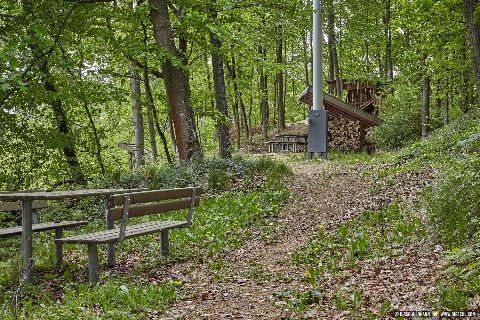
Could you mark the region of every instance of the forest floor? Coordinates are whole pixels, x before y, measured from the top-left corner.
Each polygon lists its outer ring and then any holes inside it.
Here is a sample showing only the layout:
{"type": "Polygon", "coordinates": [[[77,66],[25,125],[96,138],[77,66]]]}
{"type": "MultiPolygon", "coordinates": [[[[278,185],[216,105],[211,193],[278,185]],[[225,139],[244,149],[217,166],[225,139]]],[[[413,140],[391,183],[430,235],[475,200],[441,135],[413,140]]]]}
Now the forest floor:
{"type": "MultiPolygon", "coordinates": [[[[284,319],[291,318],[326,319],[370,318],[381,313],[380,309],[401,310],[428,310],[441,268],[441,250],[425,237],[420,237],[413,241],[391,241],[383,252],[358,258],[353,266],[347,266],[342,258],[332,270],[318,267],[314,278],[305,264],[292,262],[295,253],[306,249],[321,229],[327,234],[334,234],[341,225],[359,218],[367,210],[378,211],[396,200],[414,206],[419,189],[433,181],[436,174],[432,167],[415,172],[392,172],[381,176],[377,174],[378,170],[388,171],[388,164],[346,164],[336,161],[287,161],[294,174],[289,183],[290,199],[280,213],[269,221],[270,228],[261,230],[252,226],[251,235],[240,250],[229,252],[213,260],[200,263],[185,262],[176,264],[167,272],[181,283],[180,298],[165,313],[151,316],[162,319],[284,319]]],[[[315,266],[329,263],[319,258],[315,266]]]]}

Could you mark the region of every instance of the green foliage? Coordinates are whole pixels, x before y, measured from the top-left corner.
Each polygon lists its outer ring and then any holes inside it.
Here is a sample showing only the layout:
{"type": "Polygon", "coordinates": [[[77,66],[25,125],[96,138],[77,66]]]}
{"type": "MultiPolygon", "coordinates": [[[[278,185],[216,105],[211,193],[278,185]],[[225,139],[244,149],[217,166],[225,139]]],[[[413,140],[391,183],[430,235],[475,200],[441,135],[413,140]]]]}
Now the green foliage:
{"type": "Polygon", "coordinates": [[[64,288],[62,298],[58,300],[51,296],[48,291],[41,287],[35,286],[30,293],[22,299],[23,305],[15,313],[14,308],[0,308],[0,318],[7,320],[13,320],[17,317],[25,319],[30,318],[39,318],[48,320],[73,319],[98,319],[99,315],[103,319],[143,319],[149,315],[159,313],[167,307],[176,297],[176,287],[180,284],[175,280],[157,284],[145,284],[125,283],[117,281],[111,281],[104,285],[97,286],[92,289],[86,284],[80,284],[76,286],[69,285],[64,288]]]}
{"type": "Polygon", "coordinates": [[[445,261],[443,275],[442,279],[438,286],[437,295],[438,307],[450,310],[459,310],[468,309],[469,304],[469,300],[475,296],[480,294],[480,279],[479,281],[480,271],[479,264],[480,252],[478,244],[469,246],[465,246],[461,249],[455,248],[445,253],[445,261]]]}
{"type": "Polygon", "coordinates": [[[473,238],[479,228],[480,218],[480,184],[479,180],[480,174],[480,163],[477,156],[463,161],[457,164],[455,168],[451,168],[447,173],[431,191],[425,197],[428,210],[438,238],[442,243],[450,247],[455,246],[462,245],[473,238]]]}
{"type": "Polygon", "coordinates": [[[420,119],[421,101],[416,86],[408,85],[397,85],[392,95],[388,95],[385,108],[381,111],[382,124],[372,130],[373,137],[376,147],[387,150],[392,149],[396,149],[405,146],[414,141],[419,139],[421,134],[421,123],[420,119]]]}

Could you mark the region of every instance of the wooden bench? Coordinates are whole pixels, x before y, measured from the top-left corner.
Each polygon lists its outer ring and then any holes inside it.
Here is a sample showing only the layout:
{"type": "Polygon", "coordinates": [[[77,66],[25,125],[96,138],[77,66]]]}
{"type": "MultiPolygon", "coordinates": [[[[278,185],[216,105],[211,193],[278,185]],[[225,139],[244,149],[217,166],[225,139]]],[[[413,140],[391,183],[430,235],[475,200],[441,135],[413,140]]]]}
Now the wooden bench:
{"type": "MultiPolygon", "coordinates": [[[[58,239],[63,237],[63,229],[68,228],[75,227],[87,224],[87,221],[68,221],[52,222],[38,223],[38,218],[36,218],[37,222],[32,225],[32,232],[38,232],[55,230],[55,238],[58,239]]],[[[21,212],[22,210],[21,202],[0,202],[0,211],[5,212],[21,212]]],[[[22,226],[15,226],[17,227],[1,228],[0,231],[0,238],[5,238],[20,235],[22,234],[22,226]]],[[[61,265],[63,257],[63,245],[60,243],[55,243],[55,253],[56,259],[55,263],[57,266],[61,265]]],[[[43,209],[48,207],[47,201],[41,200],[32,201],[32,210],[43,209]]]]}
{"type": "Polygon", "coordinates": [[[98,251],[97,246],[100,244],[107,244],[107,265],[112,267],[115,263],[115,244],[127,239],[155,233],[160,233],[161,247],[161,255],[168,255],[168,234],[169,230],[177,228],[186,228],[191,226],[194,207],[199,205],[199,197],[202,191],[200,188],[182,188],[178,189],[169,189],[129,193],[118,195],[113,195],[109,198],[106,218],[107,222],[107,230],[85,234],[64,238],[56,239],[55,243],[86,244],[88,247],[88,266],[89,282],[94,283],[99,280],[98,273],[98,251]],[[189,209],[185,219],[180,221],[153,221],[134,224],[127,224],[129,218],[175,211],[183,209],[189,209]],[[115,227],[115,221],[120,221],[119,227],[115,227]]]}

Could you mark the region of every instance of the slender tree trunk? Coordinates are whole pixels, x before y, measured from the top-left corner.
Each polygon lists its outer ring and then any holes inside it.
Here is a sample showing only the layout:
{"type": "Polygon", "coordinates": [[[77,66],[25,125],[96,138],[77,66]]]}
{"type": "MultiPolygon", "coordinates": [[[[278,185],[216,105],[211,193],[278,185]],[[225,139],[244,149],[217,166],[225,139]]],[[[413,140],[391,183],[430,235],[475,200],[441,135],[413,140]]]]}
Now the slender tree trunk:
{"type": "Polygon", "coordinates": [[[474,74],[476,86],[476,96],[477,108],[480,108],[480,33],[479,0],[464,0],[464,10],[470,42],[472,49],[472,54],[474,74]]]}
{"type": "Polygon", "coordinates": [[[280,25],[277,28],[277,41],[276,60],[277,64],[281,66],[281,69],[277,73],[276,77],[277,93],[277,117],[278,115],[277,122],[277,128],[278,132],[284,131],[285,127],[285,112],[284,89],[283,54],[283,43],[284,45],[283,37],[284,39],[283,33],[283,29],[280,25]]]}
{"type": "Polygon", "coordinates": [[[382,63],[382,59],[380,51],[380,46],[377,42],[377,47],[376,54],[378,65],[378,74],[379,78],[385,77],[384,76],[384,64],[382,63]]]}
{"type": "MultiPolygon", "coordinates": [[[[213,47],[212,60],[213,74],[213,78],[215,93],[215,102],[217,111],[222,114],[223,118],[217,121],[217,130],[219,146],[219,156],[222,158],[231,158],[231,145],[228,121],[229,120],[225,82],[224,75],[224,69],[223,60],[220,55],[222,44],[219,38],[211,31],[209,33],[211,43],[213,47]]],[[[217,12],[212,9],[210,13],[212,20],[215,20],[217,16],[217,12]]],[[[238,108],[236,118],[238,119],[238,108]]]]}
{"type": "MultiPolygon", "coordinates": [[[[263,66],[260,70],[260,113],[262,133],[264,141],[268,141],[268,126],[269,117],[268,94],[268,87],[267,76],[264,72],[263,66]]],[[[260,46],[259,50],[264,62],[266,59],[266,50],[260,46]]]]}
{"type": "Polygon", "coordinates": [[[237,141],[237,149],[241,148],[240,147],[240,143],[241,129],[240,123],[242,125],[246,135],[247,141],[249,141],[249,131],[247,118],[244,104],[241,93],[238,87],[237,69],[235,56],[232,53],[231,66],[226,67],[229,71],[230,77],[232,79],[232,83],[234,92],[234,105],[233,109],[234,115],[234,121],[236,129],[237,141]],[[239,106],[240,108],[240,116],[239,113],[239,106]]]}
{"type": "MultiPolygon", "coordinates": [[[[190,92],[189,77],[185,63],[186,58],[182,51],[177,49],[174,42],[173,31],[168,10],[169,0],[149,0],[150,12],[150,16],[153,26],[155,41],[158,47],[162,48],[171,55],[180,58],[184,65],[180,67],[170,59],[166,59],[162,64],[162,71],[164,83],[169,105],[172,116],[179,157],[182,160],[190,161],[202,158],[201,146],[198,139],[193,111],[190,102],[191,90],[190,92]]],[[[185,47],[186,43],[183,38],[179,40],[179,47],[185,47]]]]}
{"type": "MultiPolygon", "coordinates": [[[[153,132],[150,131],[150,122],[149,126],[150,135],[155,135],[155,127],[162,142],[162,144],[167,161],[170,164],[174,163],[169,152],[168,143],[164,131],[161,129],[152,93],[147,69],[145,67],[144,72],[144,83],[145,93],[147,101],[147,112],[151,114],[152,120],[153,132]]],[[[156,141],[155,143],[155,151],[156,149],[156,141]]],[[[156,161],[156,157],[152,160],[156,161]]],[[[152,150],[154,149],[152,146],[152,150]]]]}
{"type": "Polygon", "coordinates": [[[465,40],[462,44],[460,52],[460,62],[462,78],[462,82],[460,86],[460,91],[462,98],[462,102],[460,108],[464,113],[468,112],[470,103],[469,89],[470,78],[471,74],[468,69],[467,64],[466,45],[465,40]]]}
{"type": "Polygon", "coordinates": [[[304,79],[306,88],[310,86],[309,75],[309,62],[310,60],[308,55],[307,38],[307,34],[305,30],[302,38],[303,54],[304,77],[304,79]]]}
{"type": "Polygon", "coordinates": [[[444,116],[444,124],[445,126],[449,124],[449,94],[447,93],[444,98],[443,100],[444,116]]]}
{"type": "Polygon", "coordinates": [[[393,76],[392,53],[392,43],[391,28],[390,24],[391,20],[391,0],[385,0],[385,6],[384,27],[385,39],[386,43],[385,52],[385,78],[393,82],[393,76]]]}
{"type": "Polygon", "coordinates": [[[86,113],[89,120],[90,125],[92,128],[92,130],[96,147],[96,149],[95,156],[100,167],[101,173],[103,175],[105,175],[105,168],[102,157],[101,152],[101,144],[97,129],[92,115],[88,106],[88,104],[86,100],[84,100],[84,108],[86,113]]]}
{"type": "Polygon", "coordinates": [[[435,97],[435,108],[436,110],[440,110],[442,107],[441,89],[441,83],[440,79],[437,79],[435,82],[435,92],[436,90],[435,97]]]}
{"type": "Polygon", "coordinates": [[[134,132],[135,152],[135,169],[139,170],[138,169],[145,164],[144,134],[144,124],[142,110],[142,106],[140,84],[139,76],[135,66],[132,61],[129,65],[130,80],[132,103],[132,116],[134,132]]]}
{"type": "MultiPolygon", "coordinates": [[[[204,55],[204,58],[206,66],[207,85],[209,94],[211,91],[212,93],[212,83],[211,74],[209,68],[210,68],[207,55],[204,55]]],[[[215,107],[215,102],[213,97],[211,96],[209,96],[210,107],[212,111],[215,107]]]]}
{"type": "Polygon", "coordinates": [[[335,22],[334,17],[333,0],[326,1],[327,19],[327,34],[328,40],[327,44],[328,48],[328,93],[331,95],[336,95],[335,70],[335,60],[334,51],[335,33],[334,26],[335,22]]]}
{"type": "Polygon", "coordinates": [[[422,101],[422,138],[426,138],[429,132],[430,102],[430,78],[428,73],[427,62],[427,55],[423,53],[422,64],[423,90],[422,101]]]}
{"type": "Polygon", "coordinates": [[[246,138],[247,141],[250,142],[250,125],[246,111],[246,110],[243,98],[242,91],[238,89],[238,79],[241,75],[241,71],[240,66],[237,66],[233,54],[232,58],[233,70],[238,70],[238,72],[239,73],[235,72],[235,76],[236,80],[235,80],[239,97],[239,103],[241,115],[241,117],[244,129],[246,138]]]}
{"type": "Polygon", "coordinates": [[[253,90],[254,74],[254,70],[252,67],[252,70],[250,80],[250,88],[249,93],[250,91],[249,100],[248,119],[248,127],[250,131],[249,137],[250,136],[252,135],[251,129],[252,127],[252,119],[253,101],[254,101],[253,90]]]}
{"type": "Polygon", "coordinates": [[[167,118],[166,125],[169,135],[171,144],[174,151],[175,157],[178,160],[180,160],[178,151],[173,123],[171,114],[169,109],[167,114],[167,118]]]}
{"type": "Polygon", "coordinates": [[[151,154],[153,163],[158,160],[158,154],[156,141],[155,128],[153,114],[153,106],[154,104],[153,97],[150,90],[148,73],[145,68],[143,71],[144,88],[146,100],[147,123],[148,125],[149,139],[152,153],[151,154]]]}

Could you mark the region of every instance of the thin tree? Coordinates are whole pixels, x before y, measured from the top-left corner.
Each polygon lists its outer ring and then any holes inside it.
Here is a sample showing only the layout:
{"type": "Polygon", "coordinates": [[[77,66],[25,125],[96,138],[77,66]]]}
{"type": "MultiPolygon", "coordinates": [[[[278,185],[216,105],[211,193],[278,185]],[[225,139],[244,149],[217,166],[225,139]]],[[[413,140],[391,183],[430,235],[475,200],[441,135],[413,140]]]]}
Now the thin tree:
{"type": "Polygon", "coordinates": [[[283,59],[283,53],[284,35],[283,28],[280,24],[277,28],[277,38],[276,57],[276,61],[279,68],[276,75],[276,95],[277,117],[277,131],[279,132],[285,129],[285,107],[284,84],[283,59]]]}
{"type": "Polygon", "coordinates": [[[469,36],[472,49],[472,54],[474,74],[476,86],[476,94],[477,108],[480,108],[480,18],[478,14],[479,10],[479,0],[464,0],[464,11],[467,24],[467,28],[469,36]]]}
{"type": "Polygon", "coordinates": [[[427,57],[428,57],[426,53],[424,53],[421,60],[422,72],[423,83],[422,105],[421,119],[422,123],[422,138],[426,138],[429,134],[430,110],[430,77],[428,72],[427,61],[427,57]]]}
{"type": "MultiPolygon", "coordinates": [[[[213,78],[215,95],[215,103],[217,111],[223,116],[216,122],[219,147],[219,156],[222,158],[231,158],[231,145],[228,121],[229,120],[224,73],[224,64],[221,55],[222,42],[212,30],[209,31],[210,42],[213,48],[212,57],[213,78]]],[[[215,21],[217,17],[217,13],[214,7],[215,2],[212,2],[212,6],[209,14],[212,21],[215,21]]],[[[237,113],[236,119],[238,119],[238,108],[236,113],[237,113]]],[[[237,128],[238,126],[238,120],[237,122],[237,128]]]]}
{"type": "Polygon", "coordinates": [[[144,124],[142,110],[142,103],[141,96],[140,81],[139,76],[135,65],[132,61],[129,65],[130,82],[132,105],[132,119],[134,132],[135,152],[135,169],[139,170],[138,169],[145,164],[144,134],[144,124]]]}

